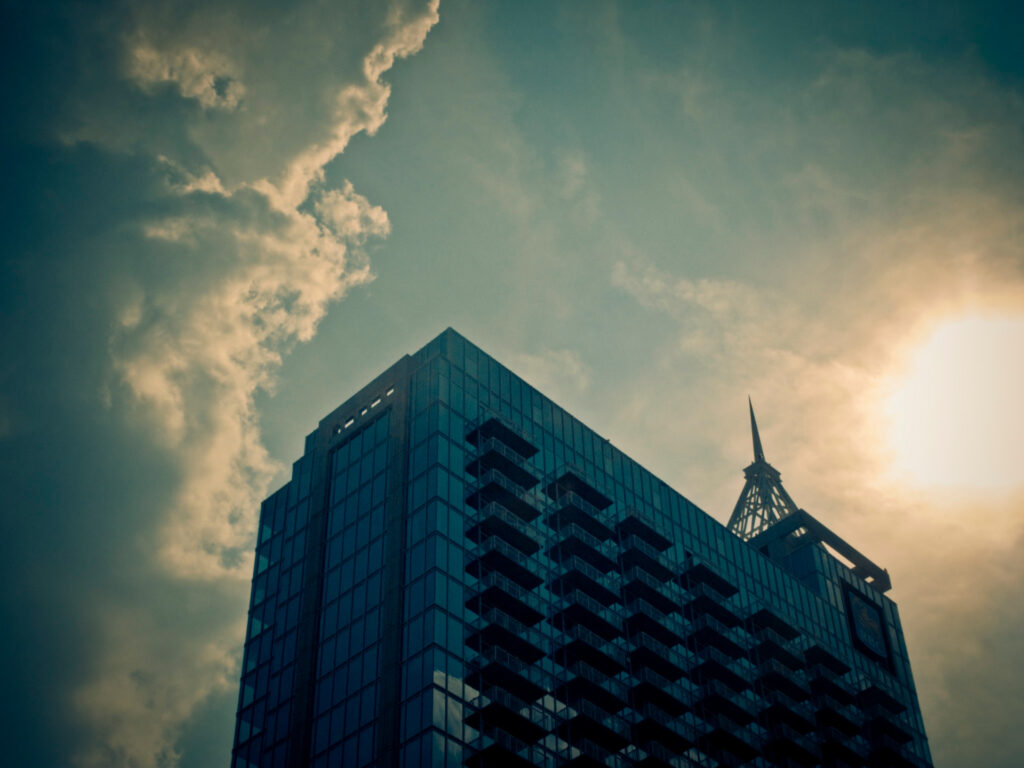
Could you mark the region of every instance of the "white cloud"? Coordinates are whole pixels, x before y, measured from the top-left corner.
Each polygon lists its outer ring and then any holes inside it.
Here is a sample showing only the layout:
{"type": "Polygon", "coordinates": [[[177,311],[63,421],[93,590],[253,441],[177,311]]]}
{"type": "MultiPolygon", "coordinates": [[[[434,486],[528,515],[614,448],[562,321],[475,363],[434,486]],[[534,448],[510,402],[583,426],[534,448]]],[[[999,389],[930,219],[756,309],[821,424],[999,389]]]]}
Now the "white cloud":
{"type": "Polygon", "coordinates": [[[164,196],[153,202],[155,213],[138,223],[147,262],[159,263],[161,279],[145,281],[126,297],[108,347],[121,388],[111,387],[110,405],[134,413],[141,437],[163,447],[181,476],[173,499],[153,498],[158,540],[141,543],[156,550],[156,568],[174,589],[227,590],[221,614],[208,617],[200,632],[160,624],[157,607],[115,604],[97,616],[104,654],[92,662],[92,679],[75,692],[74,705],[96,740],[76,758],[81,766],[117,765],[150,768],[176,764],[175,741],[183,722],[210,693],[237,686],[236,658],[240,644],[255,518],[262,498],[282,469],[263,446],[255,399],[259,391],[271,391],[282,357],[294,343],[311,339],[330,304],[373,277],[363,246],[390,233],[388,214],[345,183],[341,189],[325,189],[323,169],[359,131],[374,133],[385,120],[390,87],[382,78],[397,59],[416,53],[439,16],[437,0],[421,5],[394,2],[375,30],[344,30],[360,42],[377,37],[352,67],[309,69],[306,82],[294,83],[286,65],[268,69],[266,61],[282,55],[301,61],[310,47],[325,52],[343,48],[319,6],[288,8],[289,19],[303,34],[265,35],[254,16],[250,27],[232,22],[247,11],[223,5],[184,14],[140,10],[138,28],[125,36],[127,73],[142,94],[159,95],[159,84],[171,84],[182,97],[211,111],[210,122],[197,122],[188,102],[161,118],[166,136],[146,129],[135,114],[110,112],[112,101],[97,100],[94,113],[83,113],[63,138],[147,155],[164,176],[164,196]],[[316,99],[309,112],[295,112],[296,99],[316,99]]]}
{"type": "Polygon", "coordinates": [[[102,621],[106,641],[98,659],[93,660],[93,681],[75,693],[74,702],[85,724],[101,737],[76,756],[76,764],[82,768],[108,768],[113,765],[140,768],[174,766],[180,756],[175,743],[181,725],[209,695],[237,687],[237,669],[234,647],[244,632],[244,620],[210,622],[210,629],[200,633],[174,632],[173,617],[163,616],[159,619],[151,612],[128,610],[123,606],[93,607],[102,621]]]}
{"type": "Polygon", "coordinates": [[[203,108],[232,110],[238,106],[245,93],[245,86],[238,78],[236,68],[227,58],[216,52],[204,51],[191,47],[184,47],[173,50],[159,50],[145,40],[138,40],[128,51],[128,74],[139,86],[149,90],[160,84],[173,83],[182,97],[196,100],[203,108]]]}

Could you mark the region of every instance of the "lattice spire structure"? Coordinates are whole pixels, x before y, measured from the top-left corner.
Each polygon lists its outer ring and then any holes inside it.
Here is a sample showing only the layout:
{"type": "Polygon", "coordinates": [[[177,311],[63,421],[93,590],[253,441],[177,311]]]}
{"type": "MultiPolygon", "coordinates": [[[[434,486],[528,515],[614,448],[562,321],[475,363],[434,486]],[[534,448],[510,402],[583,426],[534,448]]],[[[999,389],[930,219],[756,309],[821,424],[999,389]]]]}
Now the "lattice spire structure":
{"type": "Polygon", "coordinates": [[[743,540],[749,540],[789,515],[795,513],[798,508],[782,485],[780,473],[766,461],[751,402],[748,396],[754,455],[754,462],[744,469],[745,483],[728,523],[728,528],[743,540]]]}

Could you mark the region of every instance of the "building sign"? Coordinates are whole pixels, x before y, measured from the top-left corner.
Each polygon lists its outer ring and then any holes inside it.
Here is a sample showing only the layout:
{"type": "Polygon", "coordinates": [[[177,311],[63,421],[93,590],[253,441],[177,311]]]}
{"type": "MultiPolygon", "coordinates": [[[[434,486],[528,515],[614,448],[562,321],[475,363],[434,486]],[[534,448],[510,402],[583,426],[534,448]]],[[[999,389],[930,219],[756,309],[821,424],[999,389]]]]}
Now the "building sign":
{"type": "Polygon", "coordinates": [[[845,592],[849,622],[854,645],[863,653],[876,660],[889,664],[890,658],[888,643],[886,636],[886,627],[880,607],[873,603],[850,587],[845,592]]]}

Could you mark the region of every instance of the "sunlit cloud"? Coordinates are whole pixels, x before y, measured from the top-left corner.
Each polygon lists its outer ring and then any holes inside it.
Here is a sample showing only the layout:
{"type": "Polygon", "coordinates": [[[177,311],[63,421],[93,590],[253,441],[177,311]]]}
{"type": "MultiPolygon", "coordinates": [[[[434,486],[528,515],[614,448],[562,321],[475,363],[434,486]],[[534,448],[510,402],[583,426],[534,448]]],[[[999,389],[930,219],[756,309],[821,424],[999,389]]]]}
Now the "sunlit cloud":
{"type": "MultiPolygon", "coordinates": [[[[156,564],[171,579],[205,582],[237,606],[250,574],[254,521],[261,500],[284,469],[264,447],[255,400],[259,392],[271,392],[283,357],[295,343],[311,340],[330,304],[373,278],[366,246],[390,233],[389,215],[345,182],[337,189],[325,186],[323,169],[358,132],[373,133],[384,123],[390,87],[382,78],[396,60],[417,53],[438,17],[437,0],[418,6],[399,2],[381,10],[379,22],[356,38],[367,53],[348,68],[310,71],[300,87],[288,82],[298,73],[267,70],[263,62],[285,43],[296,57],[314,38],[326,49],[339,45],[328,25],[304,24],[300,20],[324,22],[319,7],[291,10],[290,26],[305,33],[267,37],[233,29],[230,19],[245,11],[225,4],[178,18],[172,28],[159,27],[160,13],[141,13],[137,28],[124,38],[127,77],[143,94],[157,101],[169,87],[186,103],[163,118],[174,141],[159,140],[126,114],[124,129],[110,130],[118,117],[102,99],[64,137],[67,142],[89,141],[119,151],[133,133],[133,151],[149,156],[166,192],[138,229],[154,250],[146,257],[163,259],[165,280],[139,282],[125,296],[108,346],[116,379],[106,390],[107,405],[133,413],[139,436],[161,447],[175,462],[180,478],[173,498],[152,500],[157,518],[156,564]],[[289,88],[305,89],[319,100],[307,114],[292,111],[289,88]],[[240,145],[252,134],[283,139],[266,155],[240,145]],[[195,102],[239,140],[228,143],[214,123],[197,122],[187,103],[195,102]]],[[[116,604],[97,616],[104,654],[90,661],[91,680],[75,692],[74,704],[96,741],[78,755],[79,765],[173,766],[179,727],[208,695],[233,688],[243,617],[236,611],[208,616],[203,630],[189,639],[160,623],[153,612],[116,604]]]]}
{"type": "Polygon", "coordinates": [[[215,52],[205,52],[195,48],[187,47],[171,51],[160,51],[147,42],[140,40],[131,47],[128,53],[130,76],[143,88],[149,90],[160,84],[173,83],[182,97],[194,99],[204,108],[235,109],[245,94],[245,86],[237,77],[236,68],[230,61],[215,52]]]}

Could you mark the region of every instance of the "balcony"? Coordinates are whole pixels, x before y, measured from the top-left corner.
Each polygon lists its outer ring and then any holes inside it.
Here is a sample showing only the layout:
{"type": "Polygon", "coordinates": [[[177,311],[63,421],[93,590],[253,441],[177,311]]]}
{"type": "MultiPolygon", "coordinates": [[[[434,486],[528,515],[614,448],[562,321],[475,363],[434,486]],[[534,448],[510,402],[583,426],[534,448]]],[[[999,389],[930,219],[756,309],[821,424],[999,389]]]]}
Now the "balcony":
{"type": "Polygon", "coordinates": [[[552,528],[556,530],[569,523],[575,524],[583,528],[599,540],[606,541],[614,537],[614,532],[605,522],[605,515],[595,506],[578,494],[571,491],[563,491],[557,497],[555,511],[550,514],[546,520],[547,524],[552,528]]]}
{"type": "Polygon", "coordinates": [[[708,645],[697,650],[697,655],[702,659],[706,661],[714,661],[727,668],[735,674],[746,679],[751,678],[752,665],[750,661],[743,657],[736,659],[724,653],[713,646],[708,645]]]}
{"type": "Polygon", "coordinates": [[[691,671],[691,679],[699,683],[710,680],[717,681],[724,684],[737,693],[750,689],[751,685],[748,679],[736,671],[731,664],[726,663],[719,658],[708,658],[691,671]]]}
{"type": "Polygon", "coordinates": [[[565,631],[579,623],[607,641],[622,635],[620,616],[610,609],[580,590],[571,590],[558,598],[555,604],[558,611],[549,621],[556,627],[565,631]]]}
{"type": "Polygon", "coordinates": [[[578,705],[571,708],[576,712],[557,727],[556,733],[568,743],[579,748],[586,742],[590,742],[606,753],[618,752],[630,743],[630,732],[627,724],[618,716],[610,715],[599,707],[585,701],[580,701],[578,705]]]}
{"type": "Polygon", "coordinates": [[[527,626],[533,626],[543,619],[546,607],[538,595],[520,585],[499,572],[493,571],[479,578],[477,584],[467,590],[469,596],[466,601],[466,606],[480,615],[492,607],[501,610],[527,626]]]}
{"type": "Polygon", "coordinates": [[[463,763],[469,768],[534,768],[534,763],[521,753],[528,753],[529,747],[527,743],[497,729],[491,734],[482,734],[477,740],[477,745],[463,763]]]}
{"type": "Polygon", "coordinates": [[[751,632],[758,640],[772,640],[781,645],[798,637],[800,632],[785,620],[766,608],[762,608],[751,615],[748,620],[748,625],[751,632]]]}
{"type": "Polygon", "coordinates": [[[671,563],[665,555],[641,537],[631,534],[623,538],[620,543],[619,564],[624,571],[637,566],[646,571],[661,582],[666,582],[673,578],[674,574],[671,563]]]}
{"type": "Polygon", "coordinates": [[[764,741],[765,753],[773,759],[778,761],[789,760],[799,765],[808,766],[816,765],[820,759],[820,752],[815,741],[785,724],[777,723],[767,730],[764,741]]]}
{"type": "Polygon", "coordinates": [[[605,671],[599,669],[581,660],[576,660],[566,664],[562,670],[556,671],[555,676],[557,683],[553,693],[555,697],[569,706],[575,707],[580,701],[588,701],[608,713],[617,713],[627,706],[628,698],[628,691],[625,684],[611,676],[605,671]]]}
{"type": "Polygon", "coordinates": [[[580,659],[600,669],[605,670],[606,674],[614,675],[626,669],[626,652],[611,641],[596,634],[582,624],[575,624],[565,629],[562,633],[563,644],[552,653],[552,657],[559,663],[567,666],[580,659]]]}
{"type": "Polygon", "coordinates": [[[828,765],[846,766],[853,768],[864,765],[866,761],[867,750],[860,740],[831,727],[821,727],[818,731],[818,736],[821,747],[822,756],[828,765]]]}
{"type": "Polygon", "coordinates": [[[595,488],[582,478],[582,473],[573,468],[569,468],[554,481],[545,488],[545,493],[551,498],[557,501],[569,494],[574,494],[585,501],[596,510],[605,510],[612,504],[612,500],[595,488]]]}
{"type": "Polygon", "coordinates": [[[689,691],[684,689],[679,683],[670,680],[654,670],[646,667],[635,667],[631,672],[638,682],[631,688],[631,700],[635,709],[643,702],[649,702],[661,710],[674,717],[678,717],[688,711],[691,698],[689,691]]]}
{"type": "Polygon", "coordinates": [[[630,636],[643,633],[655,638],[664,645],[670,647],[680,645],[684,642],[685,630],[679,618],[664,613],[648,602],[639,598],[634,598],[627,603],[626,608],[627,613],[626,626],[627,631],[630,636]]]}
{"type": "Polygon", "coordinates": [[[759,741],[754,734],[738,729],[716,728],[698,738],[699,747],[724,765],[735,765],[744,763],[756,757],[760,751],[759,741]]]}
{"type": "Polygon", "coordinates": [[[787,696],[776,691],[766,691],[761,694],[764,705],[759,716],[759,720],[763,726],[767,728],[776,724],[784,724],[803,734],[811,732],[817,726],[814,712],[807,704],[794,702],[787,696]]]}
{"type": "Polygon", "coordinates": [[[465,725],[492,736],[496,733],[504,733],[525,745],[535,743],[546,735],[553,726],[552,718],[540,707],[529,704],[506,692],[495,690],[477,697],[466,703],[471,711],[465,719],[465,725]]]}
{"type": "Polygon", "coordinates": [[[671,547],[672,541],[657,530],[633,509],[627,509],[619,516],[619,520],[616,525],[616,531],[620,539],[635,535],[646,542],[658,552],[664,552],[671,547]]]}
{"type": "Polygon", "coordinates": [[[804,660],[784,647],[773,639],[765,638],[765,633],[763,629],[759,634],[759,643],[752,649],[751,656],[755,663],[771,660],[779,662],[791,670],[796,672],[804,669],[804,660]]]}
{"type": "Polygon", "coordinates": [[[741,639],[736,633],[712,615],[702,614],[694,617],[691,622],[692,630],[688,638],[691,647],[699,649],[706,646],[712,646],[734,659],[742,658],[746,652],[741,639]]]}
{"type": "Polygon", "coordinates": [[[609,546],[605,544],[586,530],[574,523],[568,523],[559,529],[555,537],[557,541],[548,551],[549,556],[557,562],[573,556],[581,558],[590,564],[602,574],[607,573],[615,567],[616,563],[609,555],[609,546]]]}
{"type": "Polygon", "coordinates": [[[531,522],[541,514],[530,500],[526,490],[497,470],[492,469],[481,473],[478,479],[478,488],[469,493],[466,498],[467,504],[476,509],[480,509],[491,502],[499,504],[515,514],[526,522],[531,522]]]}
{"type": "Polygon", "coordinates": [[[820,728],[832,729],[840,732],[847,737],[853,737],[861,733],[860,719],[859,714],[851,707],[841,705],[831,700],[826,706],[821,706],[817,712],[816,721],[820,728]]]}
{"type": "Polygon", "coordinates": [[[812,671],[810,689],[819,708],[824,707],[840,709],[850,706],[854,701],[854,695],[843,685],[838,682],[838,678],[823,677],[819,675],[815,676],[813,669],[812,671]]]}
{"type": "Polygon", "coordinates": [[[898,715],[906,711],[906,706],[889,692],[877,684],[873,683],[866,688],[860,691],[856,695],[857,704],[867,711],[885,711],[893,715],[898,715]]]}
{"type": "Polygon", "coordinates": [[[493,417],[484,421],[465,435],[468,442],[479,448],[488,441],[496,440],[513,451],[523,460],[531,458],[539,451],[530,441],[515,429],[507,425],[497,418],[493,417]]]}
{"type": "Polygon", "coordinates": [[[850,667],[844,662],[819,645],[814,645],[803,652],[808,668],[814,668],[819,677],[840,677],[850,672],[850,667]]]}
{"type": "Polygon", "coordinates": [[[702,584],[689,590],[689,599],[684,606],[684,614],[690,619],[703,615],[711,616],[730,629],[740,628],[743,623],[740,617],[729,607],[725,601],[716,596],[714,592],[702,584]]]}
{"type": "Polygon", "coordinates": [[[701,681],[700,691],[698,695],[698,705],[701,711],[723,716],[739,725],[747,725],[755,720],[755,706],[749,697],[740,694],[730,687],[714,679],[707,678],[701,681]]]}
{"type": "Polygon", "coordinates": [[[623,582],[622,593],[626,599],[635,598],[640,598],[653,605],[663,614],[679,613],[682,599],[681,591],[673,580],[663,581],[657,578],[641,567],[634,566],[625,570],[623,582]]]}
{"type": "Polygon", "coordinates": [[[481,578],[492,572],[500,573],[526,589],[532,589],[540,585],[543,580],[533,570],[537,565],[529,557],[500,536],[494,535],[487,537],[478,543],[471,543],[467,551],[468,562],[465,569],[472,575],[481,578]]]}
{"type": "Polygon", "coordinates": [[[557,563],[554,569],[556,575],[550,584],[553,593],[560,594],[576,589],[583,591],[604,605],[609,606],[621,602],[618,592],[620,583],[618,574],[614,572],[605,574],[580,557],[568,556],[557,563]]]}
{"type": "Polygon", "coordinates": [[[757,681],[760,688],[766,691],[778,691],[797,702],[805,701],[811,696],[801,674],[795,672],[789,667],[773,658],[762,658],[757,665],[757,681]]]}
{"type": "Polygon", "coordinates": [[[524,662],[532,664],[544,657],[545,640],[538,632],[497,608],[491,608],[469,623],[469,633],[466,639],[466,646],[485,656],[495,648],[499,648],[524,662]]]}
{"type": "Polygon", "coordinates": [[[907,726],[894,716],[879,713],[872,716],[865,722],[863,732],[866,738],[872,743],[894,743],[902,745],[912,741],[913,737],[907,726]]]}
{"type": "Polygon", "coordinates": [[[497,688],[507,692],[526,703],[532,703],[545,694],[544,676],[539,669],[531,665],[525,664],[522,660],[499,648],[490,648],[486,654],[482,654],[470,664],[466,679],[468,684],[479,691],[485,691],[497,688]]]}
{"type": "Polygon", "coordinates": [[[665,645],[656,639],[643,633],[631,636],[630,641],[636,646],[629,652],[630,666],[635,675],[638,670],[651,670],[671,681],[677,681],[684,677],[689,666],[688,660],[676,650],[665,645]]]}
{"type": "Polygon", "coordinates": [[[895,739],[880,736],[871,739],[869,763],[873,765],[880,765],[889,768],[921,768],[923,762],[912,753],[901,743],[895,739]]]}
{"type": "Polygon", "coordinates": [[[559,754],[564,761],[557,764],[565,768],[629,768],[629,763],[611,750],[584,735],[575,734],[571,741],[566,742],[570,745],[559,754]]]}
{"type": "Polygon", "coordinates": [[[689,723],[662,710],[651,702],[643,701],[635,709],[642,719],[633,726],[632,733],[635,743],[645,748],[653,742],[660,744],[675,755],[683,754],[696,744],[697,734],[689,723]]]}
{"type": "Polygon", "coordinates": [[[523,466],[523,458],[519,454],[496,439],[492,438],[482,441],[477,447],[477,455],[466,464],[466,471],[474,477],[479,477],[484,473],[490,470],[496,470],[500,472],[526,491],[538,484],[539,479],[523,466]]]}
{"type": "Polygon", "coordinates": [[[533,555],[541,549],[539,541],[543,536],[538,530],[520,517],[496,502],[490,502],[481,506],[475,520],[467,523],[466,538],[472,541],[481,541],[492,536],[500,537],[526,555],[533,555]]]}
{"type": "Polygon", "coordinates": [[[636,759],[633,765],[637,768],[680,768],[684,766],[688,768],[695,768],[700,764],[692,762],[683,756],[677,756],[675,752],[666,747],[656,740],[649,740],[641,745],[634,735],[634,742],[641,746],[646,757],[636,759]]]}
{"type": "Polygon", "coordinates": [[[703,585],[715,591],[719,600],[724,600],[736,594],[739,590],[726,579],[720,575],[706,562],[694,556],[689,556],[679,580],[684,588],[690,590],[697,585],[703,585]]]}

